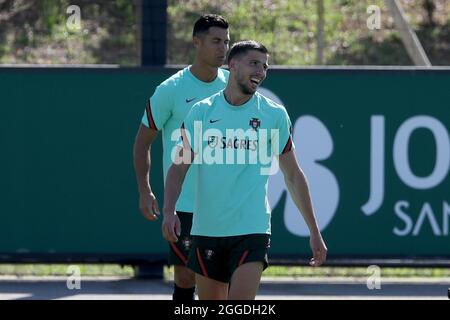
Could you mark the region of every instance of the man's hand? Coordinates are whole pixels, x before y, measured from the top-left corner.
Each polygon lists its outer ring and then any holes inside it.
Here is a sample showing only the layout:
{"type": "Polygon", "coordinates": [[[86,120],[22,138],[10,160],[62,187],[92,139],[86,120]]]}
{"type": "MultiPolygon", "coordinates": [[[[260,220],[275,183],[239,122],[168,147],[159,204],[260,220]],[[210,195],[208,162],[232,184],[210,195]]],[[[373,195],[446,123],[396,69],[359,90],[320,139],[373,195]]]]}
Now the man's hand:
{"type": "Polygon", "coordinates": [[[181,230],[181,224],[179,218],[176,213],[177,212],[171,212],[173,213],[168,212],[170,213],[164,213],[164,216],[162,224],[162,232],[164,239],[170,242],[176,242],[178,241],[178,237],[176,236],[180,236],[181,230]]]}
{"type": "Polygon", "coordinates": [[[157,200],[155,196],[152,192],[148,193],[149,192],[144,192],[140,194],[139,207],[141,212],[144,216],[146,218],[152,221],[157,220],[160,213],[157,200]]]}
{"type": "Polygon", "coordinates": [[[310,265],[313,267],[318,267],[324,263],[326,259],[327,252],[327,248],[321,235],[320,232],[315,232],[317,233],[312,233],[310,237],[310,245],[313,253],[313,257],[310,261],[310,265]]]}

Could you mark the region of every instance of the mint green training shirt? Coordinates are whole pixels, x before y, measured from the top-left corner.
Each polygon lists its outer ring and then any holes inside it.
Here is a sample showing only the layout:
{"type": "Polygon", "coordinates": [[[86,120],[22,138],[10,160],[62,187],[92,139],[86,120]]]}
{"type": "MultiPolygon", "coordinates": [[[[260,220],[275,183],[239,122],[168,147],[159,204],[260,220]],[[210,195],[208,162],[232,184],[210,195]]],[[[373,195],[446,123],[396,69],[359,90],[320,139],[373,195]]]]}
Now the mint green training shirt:
{"type": "Polygon", "coordinates": [[[197,168],[196,197],[191,234],[205,236],[232,236],[257,233],[270,234],[271,230],[270,224],[271,212],[267,197],[268,174],[274,156],[291,151],[294,147],[291,137],[291,122],[285,108],[256,92],[249,101],[240,106],[233,106],[226,101],[223,90],[195,104],[183,123],[187,140],[183,146],[191,149],[197,155],[190,169],[197,168]]]}
{"type": "MultiPolygon", "coordinates": [[[[181,70],[167,79],[159,85],[147,103],[146,109],[142,119],[142,124],[150,128],[162,131],[164,185],[169,167],[172,163],[171,153],[180,137],[180,127],[183,120],[194,104],[199,101],[216,93],[224,88],[227,84],[229,72],[223,69],[218,68],[218,74],[215,80],[209,83],[201,81],[192,74],[189,66],[181,70]]],[[[183,184],[182,191],[176,205],[176,211],[193,212],[193,208],[195,185],[194,178],[196,174],[196,168],[192,168],[187,175],[183,184]]]]}

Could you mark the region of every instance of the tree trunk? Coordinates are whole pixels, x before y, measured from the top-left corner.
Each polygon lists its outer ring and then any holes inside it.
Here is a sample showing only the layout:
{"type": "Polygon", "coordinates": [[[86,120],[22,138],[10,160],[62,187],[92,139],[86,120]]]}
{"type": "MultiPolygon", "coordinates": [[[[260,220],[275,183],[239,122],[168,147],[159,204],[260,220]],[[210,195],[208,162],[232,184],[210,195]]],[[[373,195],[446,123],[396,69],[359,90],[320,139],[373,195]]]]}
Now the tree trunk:
{"type": "Polygon", "coordinates": [[[137,0],[133,3],[135,3],[136,9],[136,14],[137,20],[136,18],[137,26],[137,48],[139,65],[143,66],[142,65],[142,51],[141,53],[142,47],[142,27],[143,29],[142,22],[142,1],[144,0],[137,0]]]}
{"type": "Polygon", "coordinates": [[[322,0],[317,0],[317,13],[318,17],[317,22],[317,43],[316,60],[315,64],[320,65],[324,64],[323,52],[325,47],[324,32],[324,27],[325,23],[324,18],[324,1],[322,0]]]}
{"type": "Polygon", "coordinates": [[[434,4],[433,0],[424,0],[423,3],[423,7],[426,11],[427,15],[428,22],[427,20],[428,25],[433,26],[434,26],[434,17],[433,19],[434,12],[436,8],[435,4],[434,4]]]}

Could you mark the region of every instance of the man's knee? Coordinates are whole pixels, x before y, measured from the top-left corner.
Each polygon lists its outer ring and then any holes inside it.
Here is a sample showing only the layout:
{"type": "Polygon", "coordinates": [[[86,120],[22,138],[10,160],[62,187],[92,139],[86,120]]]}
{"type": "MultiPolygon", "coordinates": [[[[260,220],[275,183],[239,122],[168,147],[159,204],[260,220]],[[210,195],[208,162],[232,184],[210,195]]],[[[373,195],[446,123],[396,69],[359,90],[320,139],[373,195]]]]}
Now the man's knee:
{"type": "Polygon", "coordinates": [[[185,267],[179,266],[175,266],[174,271],[174,289],[173,300],[178,301],[188,301],[195,300],[195,275],[192,271],[185,267]]]}
{"type": "Polygon", "coordinates": [[[177,285],[178,286],[182,288],[190,288],[195,286],[195,273],[186,267],[180,266],[175,266],[174,271],[174,280],[177,285]]]}

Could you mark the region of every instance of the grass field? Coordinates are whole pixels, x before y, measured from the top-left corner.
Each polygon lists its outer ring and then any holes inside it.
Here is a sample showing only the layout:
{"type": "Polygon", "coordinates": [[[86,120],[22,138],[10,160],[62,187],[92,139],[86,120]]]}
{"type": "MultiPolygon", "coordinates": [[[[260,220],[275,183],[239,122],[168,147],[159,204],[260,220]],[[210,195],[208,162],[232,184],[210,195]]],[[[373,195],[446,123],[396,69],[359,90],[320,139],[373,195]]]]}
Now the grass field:
{"type": "MultiPolygon", "coordinates": [[[[315,269],[308,267],[294,267],[272,266],[264,271],[263,276],[270,277],[362,277],[367,277],[369,274],[366,268],[360,267],[323,267],[315,269]]],[[[69,264],[0,264],[0,275],[35,276],[66,276],[69,264]]],[[[450,268],[381,268],[381,276],[384,277],[450,277],[450,268]]],[[[131,266],[123,266],[112,264],[77,264],[81,271],[81,275],[90,276],[111,276],[132,277],[135,273],[131,266]]],[[[173,279],[173,268],[164,267],[164,277],[167,279],[173,279]]]]}

